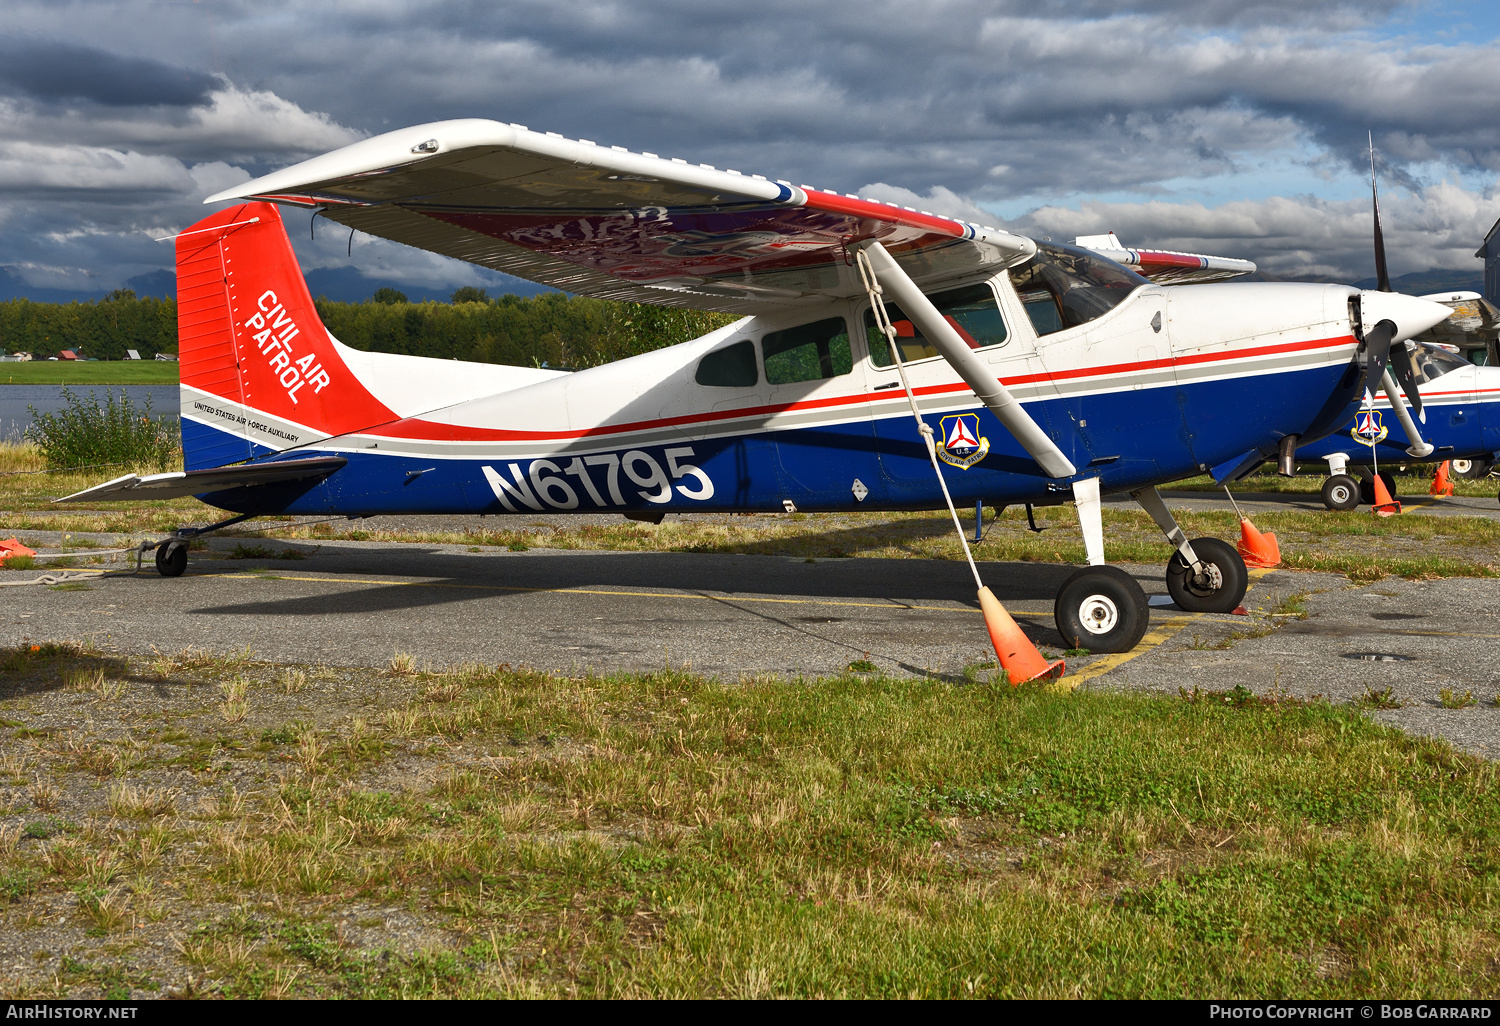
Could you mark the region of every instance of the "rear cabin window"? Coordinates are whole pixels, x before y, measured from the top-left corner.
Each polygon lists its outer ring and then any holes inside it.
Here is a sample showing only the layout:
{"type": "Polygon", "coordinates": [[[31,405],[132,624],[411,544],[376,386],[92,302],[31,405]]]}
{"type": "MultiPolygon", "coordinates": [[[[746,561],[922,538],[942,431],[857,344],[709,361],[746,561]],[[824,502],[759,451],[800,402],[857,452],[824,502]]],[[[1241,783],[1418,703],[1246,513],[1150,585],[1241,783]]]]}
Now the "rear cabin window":
{"type": "MultiPolygon", "coordinates": [[[[1007,328],[998,308],[993,292],[988,284],[980,284],[934,294],[928,297],[947,321],[971,348],[978,349],[1005,343],[1008,337],[1007,328]]],[[[898,305],[887,302],[886,310],[896,331],[901,357],[905,363],[939,355],[937,350],[915,327],[898,305]]],[[[866,310],[865,327],[873,364],[883,367],[891,366],[893,362],[886,339],[876,328],[873,312],[866,310]]]]}
{"type": "Polygon", "coordinates": [[[754,344],[751,340],[743,340],[707,354],[700,361],[695,374],[695,382],[701,385],[719,387],[750,387],[758,384],[758,372],[754,344]]]}
{"type": "Polygon", "coordinates": [[[1151,283],[1146,278],[1108,259],[1076,247],[1041,242],[1034,257],[1025,264],[1010,270],[1011,280],[1039,336],[1077,326],[1102,316],[1121,302],[1137,288],[1151,283]]]}
{"type": "Polygon", "coordinates": [[[763,337],[762,346],[767,381],[771,384],[784,384],[830,378],[851,373],[853,364],[847,325],[843,317],[831,318],[768,334],[763,337]]]}

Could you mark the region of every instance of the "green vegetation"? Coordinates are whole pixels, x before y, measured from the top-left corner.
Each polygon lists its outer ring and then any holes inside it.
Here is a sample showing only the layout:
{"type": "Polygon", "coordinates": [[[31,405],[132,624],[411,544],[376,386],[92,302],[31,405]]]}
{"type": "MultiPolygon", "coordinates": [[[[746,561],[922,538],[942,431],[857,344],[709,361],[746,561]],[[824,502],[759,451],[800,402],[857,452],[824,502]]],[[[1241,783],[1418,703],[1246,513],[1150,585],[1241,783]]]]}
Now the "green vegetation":
{"type": "Polygon", "coordinates": [[[176,422],[151,417],[150,396],[139,409],[122,389],[118,397],[106,388],[102,404],[96,391],[83,398],[64,386],[61,393],[68,407],[55,413],[38,413],[33,409],[33,422],[26,430],[26,438],[36,445],[48,469],[59,470],[97,466],[141,466],[160,471],[181,464],[180,436],[176,422]]]}
{"type": "Polygon", "coordinates": [[[50,361],[44,359],[25,362],[0,364],[0,385],[24,385],[47,384],[70,385],[156,385],[173,386],[179,384],[179,366],[176,362],[151,360],[131,361],[50,361]]]}
{"type": "Polygon", "coordinates": [[[89,706],[89,723],[40,741],[28,725],[0,733],[0,766],[24,787],[11,793],[16,813],[45,829],[0,837],[0,889],[12,948],[36,951],[36,966],[11,975],[8,997],[91,996],[157,987],[176,996],[991,997],[1485,997],[1500,985],[1494,938],[1500,933],[1500,776],[1495,765],[1374,723],[1356,709],[1238,690],[1166,696],[1024,688],[859,674],[817,679],[712,680],[681,673],[572,677],[472,666],[445,672],[309,667],[295,696],[283,684],[289,668],[193,653],[130,663],[56,645],[46,651],[0,650],[9,715],[37,722],[121,681],[123,694],[89,706]],[[86,933],[62,962],[47,938],[62,924],[86,933]],[[131,959],[140,950],[156,951],[147,977],[131,959]]]}
{"type": "MultiPolygon", "coordinates": [[[[525,366],[589,367],[691,339],[736,320],[731,315],[631,304],[551,293],[530,297],[505,295],[492,300],[480,288],[457,289],[452,303],[411,303],[396,289],[383,288],[366,303],[341,303],[319,298],[315,306],[330,331],[342,342],[360,350],[525,366]]],[[[176,301],[137,297],[129,290],[119,290],[106,300],[59,304],[37,303],[22,299],[0,302],[0,350],[31,352],[41,359],[27,364],[0,364],[0,383],[169,383],[175,380],[176,368],[150,361],[155,352],[177,353],[176,301]],[[45,358],[67,348],[102,361],[122,361],[131,347],[150,360],[107,368],[95,364],[47,363],[45,358]]]]}

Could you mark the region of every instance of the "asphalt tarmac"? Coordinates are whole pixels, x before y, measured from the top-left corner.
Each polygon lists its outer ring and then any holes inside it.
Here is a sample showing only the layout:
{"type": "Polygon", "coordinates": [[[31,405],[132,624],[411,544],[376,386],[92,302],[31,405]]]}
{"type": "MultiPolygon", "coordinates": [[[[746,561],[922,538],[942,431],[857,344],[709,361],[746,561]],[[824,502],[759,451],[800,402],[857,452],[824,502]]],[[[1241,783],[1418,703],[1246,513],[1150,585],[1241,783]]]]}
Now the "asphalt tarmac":
{"type": "MultiPolygon", "coordinates": [[[[572,674],[677,668],[734,679],[770,674],[808,678],[839,672],[865,658],[887,673],[973,680],[993,657],[966,567],[958,562],[548,550],[471,552],[462,546],[343,541],[269,545],[303,553],[304,559],[228,559],[229,540],[217,540],[209,553],[196,553],[182,578],[119,572],[65,586],[0,587],[0,645],[87,638],[107,651],[252,650],[257,657],[279,662],[382,666],[398,651],[434,667],[470,662],[524,666],[572,674]]],[[[1155,691],[1248,689],[1344,702],[1387,689],[1401,707],[1371,714],[1407,730],[1438,735],[1473,753],[1500,759],[1500,679],[1492,653],[1500,637],[1500,581],[1464,579],[1412,582],[1390,579],[1359,587],[1334,574],[1259,572],[1245,601],[1248,616],[1187,614],[1170,605],[1159,567],[1126,565],[1153,598],[1152,630],[1133,653],[1068,659],[1077,686],[1155,691]],[[1442,708],[1442,690],[1475,699],[1469,708],[1442,708]],[[1294,596],[1300,596],[1306,619],[1296,617],[1294,596]]],[[[1075,567],[1049,564],[980,564],[983,577],[1037,643],[1055,650],[1063,645],[1052,624],[1052,595],[1075,567]]],[[[35,579],[38,571],[0,571],[0,584],[35,579]]]]}

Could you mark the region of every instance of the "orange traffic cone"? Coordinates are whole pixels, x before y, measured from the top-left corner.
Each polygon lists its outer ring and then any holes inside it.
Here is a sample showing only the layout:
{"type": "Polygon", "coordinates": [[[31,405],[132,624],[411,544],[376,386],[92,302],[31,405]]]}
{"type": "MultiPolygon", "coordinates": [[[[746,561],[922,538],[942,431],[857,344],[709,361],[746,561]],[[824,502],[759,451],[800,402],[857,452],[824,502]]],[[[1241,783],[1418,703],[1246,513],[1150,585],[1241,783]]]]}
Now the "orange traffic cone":
{"type": "Polygon", "coordinates": [[[1241,518],[1242,536],[1237,548],[1247,567],[1256,568],[1271,568],[1279,565],[1281,561],[1278,542],[1274,533],[1260,533],[1247,518],[1241,518]]]}
{"type": "Polygon", "coordinates": [[[1430,491],[1430,495],[1450,497],[1454,495],[1454,487],[1450,480],[1450,461],[1443,461],[1438,467],[1430,491]]]}
{"type": "Polygon", "coordinates": [[[1375,500],[1372,506],[1372,511],[1376,516],[1387,517],[1401,513],[1401,504],[1390,495],[1380,475],[1376,473],[1373,478],[1373,488],[1375,500]]]}
{"type": "Polygon", "coordinates": [[[32,556],[36,555],[35,551],[21,543],[14,537],[0,541],[0,563],[11,556],[32,556]]]}
{"type": "Polygon", "coordinates": [[[1011,685],[1017,685],[1037,678],[1054,679],[1063,673],[1066,664],[1060,660],[1049,664],[1004,608],[988,587],[981,587],[978,593],[979,602],[991,640],[1002,668],[1006,671],[1011,685]]]}

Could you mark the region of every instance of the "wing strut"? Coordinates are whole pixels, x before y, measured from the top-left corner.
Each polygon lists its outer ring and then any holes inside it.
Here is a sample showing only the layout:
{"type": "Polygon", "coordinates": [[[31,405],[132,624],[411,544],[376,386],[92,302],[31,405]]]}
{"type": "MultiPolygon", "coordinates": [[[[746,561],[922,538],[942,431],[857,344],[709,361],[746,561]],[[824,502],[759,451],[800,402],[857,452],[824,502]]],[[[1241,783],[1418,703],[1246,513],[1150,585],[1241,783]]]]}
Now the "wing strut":
{"type": "Polygon", "coordinates": [[[1434,452],[1434,446],[1424,439],[1416,425],[1389,368],[1383,374],[1381,386],[1391,404],[1399,422],[1411,444],[1406,451],[1415,458],[1423,458],[1434,452]]]}
{"type": "Polygon", "coordinates": [[[1075,475],[1077,469],[983,362],[975,354],[882,245],[875,240],[858,246],[858,257],[867,263],[875,278],[889,293],[926,339],[932,343],[1006,429],[1052,478],[1066,478],[1075,475]]]}

